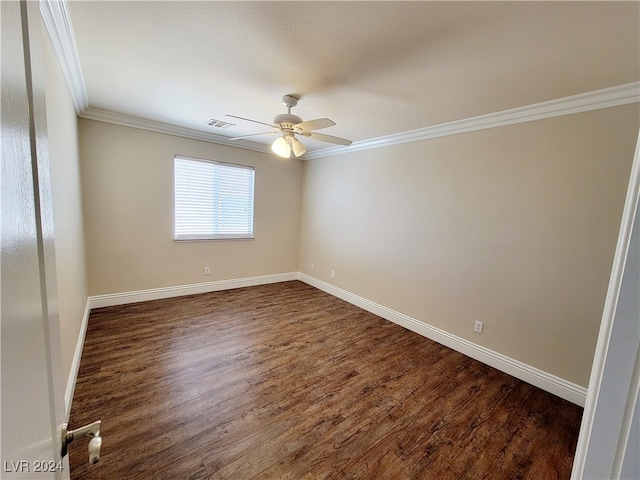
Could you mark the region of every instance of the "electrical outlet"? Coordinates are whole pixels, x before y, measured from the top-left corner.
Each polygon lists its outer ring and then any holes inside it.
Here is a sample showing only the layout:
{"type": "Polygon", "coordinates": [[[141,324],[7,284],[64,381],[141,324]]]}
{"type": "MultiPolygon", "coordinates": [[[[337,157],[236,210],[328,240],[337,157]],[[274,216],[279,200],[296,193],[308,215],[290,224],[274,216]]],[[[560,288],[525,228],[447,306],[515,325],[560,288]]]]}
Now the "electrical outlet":
{"type": "Polygon", "coordinates": [[[482,321],[475,321],[474,330],[474,331],[478,333],[482,333],[483,331],[483,325],[484,325],[482,321]]]}
{"type": "Polygon", "coordinates": [[[333,280],[335,277],[335,271],[333,270],[331,270],[330,275],[333,280]]]}
{"type": "Polygon", "coordinates": [[[315,270],[315,264],[313,263],[312,262],[310,267],[312,272],[313,271],[315,270]]]}
{"type": "Polygon", "coordinates": [[[210,275],[211,272],[210,267],[209,268],[208,266],[204,268],[204,274],[206,275],[210,275]]]}

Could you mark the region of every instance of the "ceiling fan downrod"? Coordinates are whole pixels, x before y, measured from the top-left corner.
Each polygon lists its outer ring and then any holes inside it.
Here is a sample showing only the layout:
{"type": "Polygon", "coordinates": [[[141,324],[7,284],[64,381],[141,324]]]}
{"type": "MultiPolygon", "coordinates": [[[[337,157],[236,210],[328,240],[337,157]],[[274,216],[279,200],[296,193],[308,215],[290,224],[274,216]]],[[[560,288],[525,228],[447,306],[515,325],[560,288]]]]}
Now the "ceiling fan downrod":
{"type": "Polygon", "coordinates": [[[286,114],[280,114],[275,117],[273,123],[280,125],[280,128],[291,131],[292,133],[292,129],[295,124],[302,123],[302,119],[296,115],[291,114],[291,108],[297,105],[297,104],[301,96],[294,94],[287,94],[282,97],[282,102],[285,107],[287,107],[288,111],[286,114]]]}

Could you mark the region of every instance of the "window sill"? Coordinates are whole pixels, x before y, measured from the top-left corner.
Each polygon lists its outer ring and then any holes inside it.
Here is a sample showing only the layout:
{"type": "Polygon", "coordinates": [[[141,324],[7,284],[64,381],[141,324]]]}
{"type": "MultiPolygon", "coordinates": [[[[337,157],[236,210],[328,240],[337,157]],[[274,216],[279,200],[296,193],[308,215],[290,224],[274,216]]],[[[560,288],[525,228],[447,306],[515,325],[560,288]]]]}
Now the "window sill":
{"type": "Polygon", "coordinates": [[[253,240],[255,237],[252,235],[246,235],[242,236],[232,235],[225,236],[224,234],[220,236],[194,236],[174,238],[173,241],[176,242],[192,242],[209,241],[232,240],[253,240]]]}

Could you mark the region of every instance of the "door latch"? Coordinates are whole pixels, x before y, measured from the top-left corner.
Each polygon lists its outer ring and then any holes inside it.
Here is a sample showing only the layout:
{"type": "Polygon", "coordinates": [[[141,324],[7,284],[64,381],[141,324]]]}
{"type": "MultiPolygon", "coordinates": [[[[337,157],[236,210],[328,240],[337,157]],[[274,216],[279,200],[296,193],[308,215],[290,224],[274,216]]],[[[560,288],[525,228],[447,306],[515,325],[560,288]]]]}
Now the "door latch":
{"type": "Polygon", "coordinates": [[[93,465],[99,461],[100,457],[100,451],[102,443],[102,439],[100,435],[101,421],[100,420],[74,430],[68,430],[68,424],[63,422],[61,429],[61,456],[64,457],[68,454],[68,445],[76,439],[84,436],[92,437],[88,444],[89,459],[89,463],[93,465]]]}

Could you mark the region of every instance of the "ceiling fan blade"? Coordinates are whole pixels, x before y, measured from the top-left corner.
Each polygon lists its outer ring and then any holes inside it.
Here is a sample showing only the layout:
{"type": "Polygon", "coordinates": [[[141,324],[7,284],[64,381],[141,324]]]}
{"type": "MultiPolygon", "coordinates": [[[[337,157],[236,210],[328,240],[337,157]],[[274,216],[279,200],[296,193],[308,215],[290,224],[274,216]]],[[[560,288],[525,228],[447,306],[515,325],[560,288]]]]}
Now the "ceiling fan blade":
{"type": "Polygon", "coordinates": [[[227,140],[233,141],[255,136],[274,134],[279,133],[277,132],[260,132],[262,133],[251,134],[240,136],[228,138],[227,140]]]}
{"type": "Polygon", "coordinates": [[[303,132],[302,135],[316,140],[347,146],[352,144],[352,141],[343,138],[322,134],[310,132],[303,132]]]}
{"type": "Polygon", "coordinates": [[[336,125],[333,121],[327,118],[319,118],[321,119],[316,119],[299,123],[294,126],[294,130],[298,133],[308,132],[314,130],[330,127],[336,125]]]}
{"type": "Polygon", "coordinates": [[[275,128],[279,128],[275,125],[258,121],[246,118],[228,114],[224,115],[226,116],[243,120],[247,121],[264,125],[275,128]]]}

